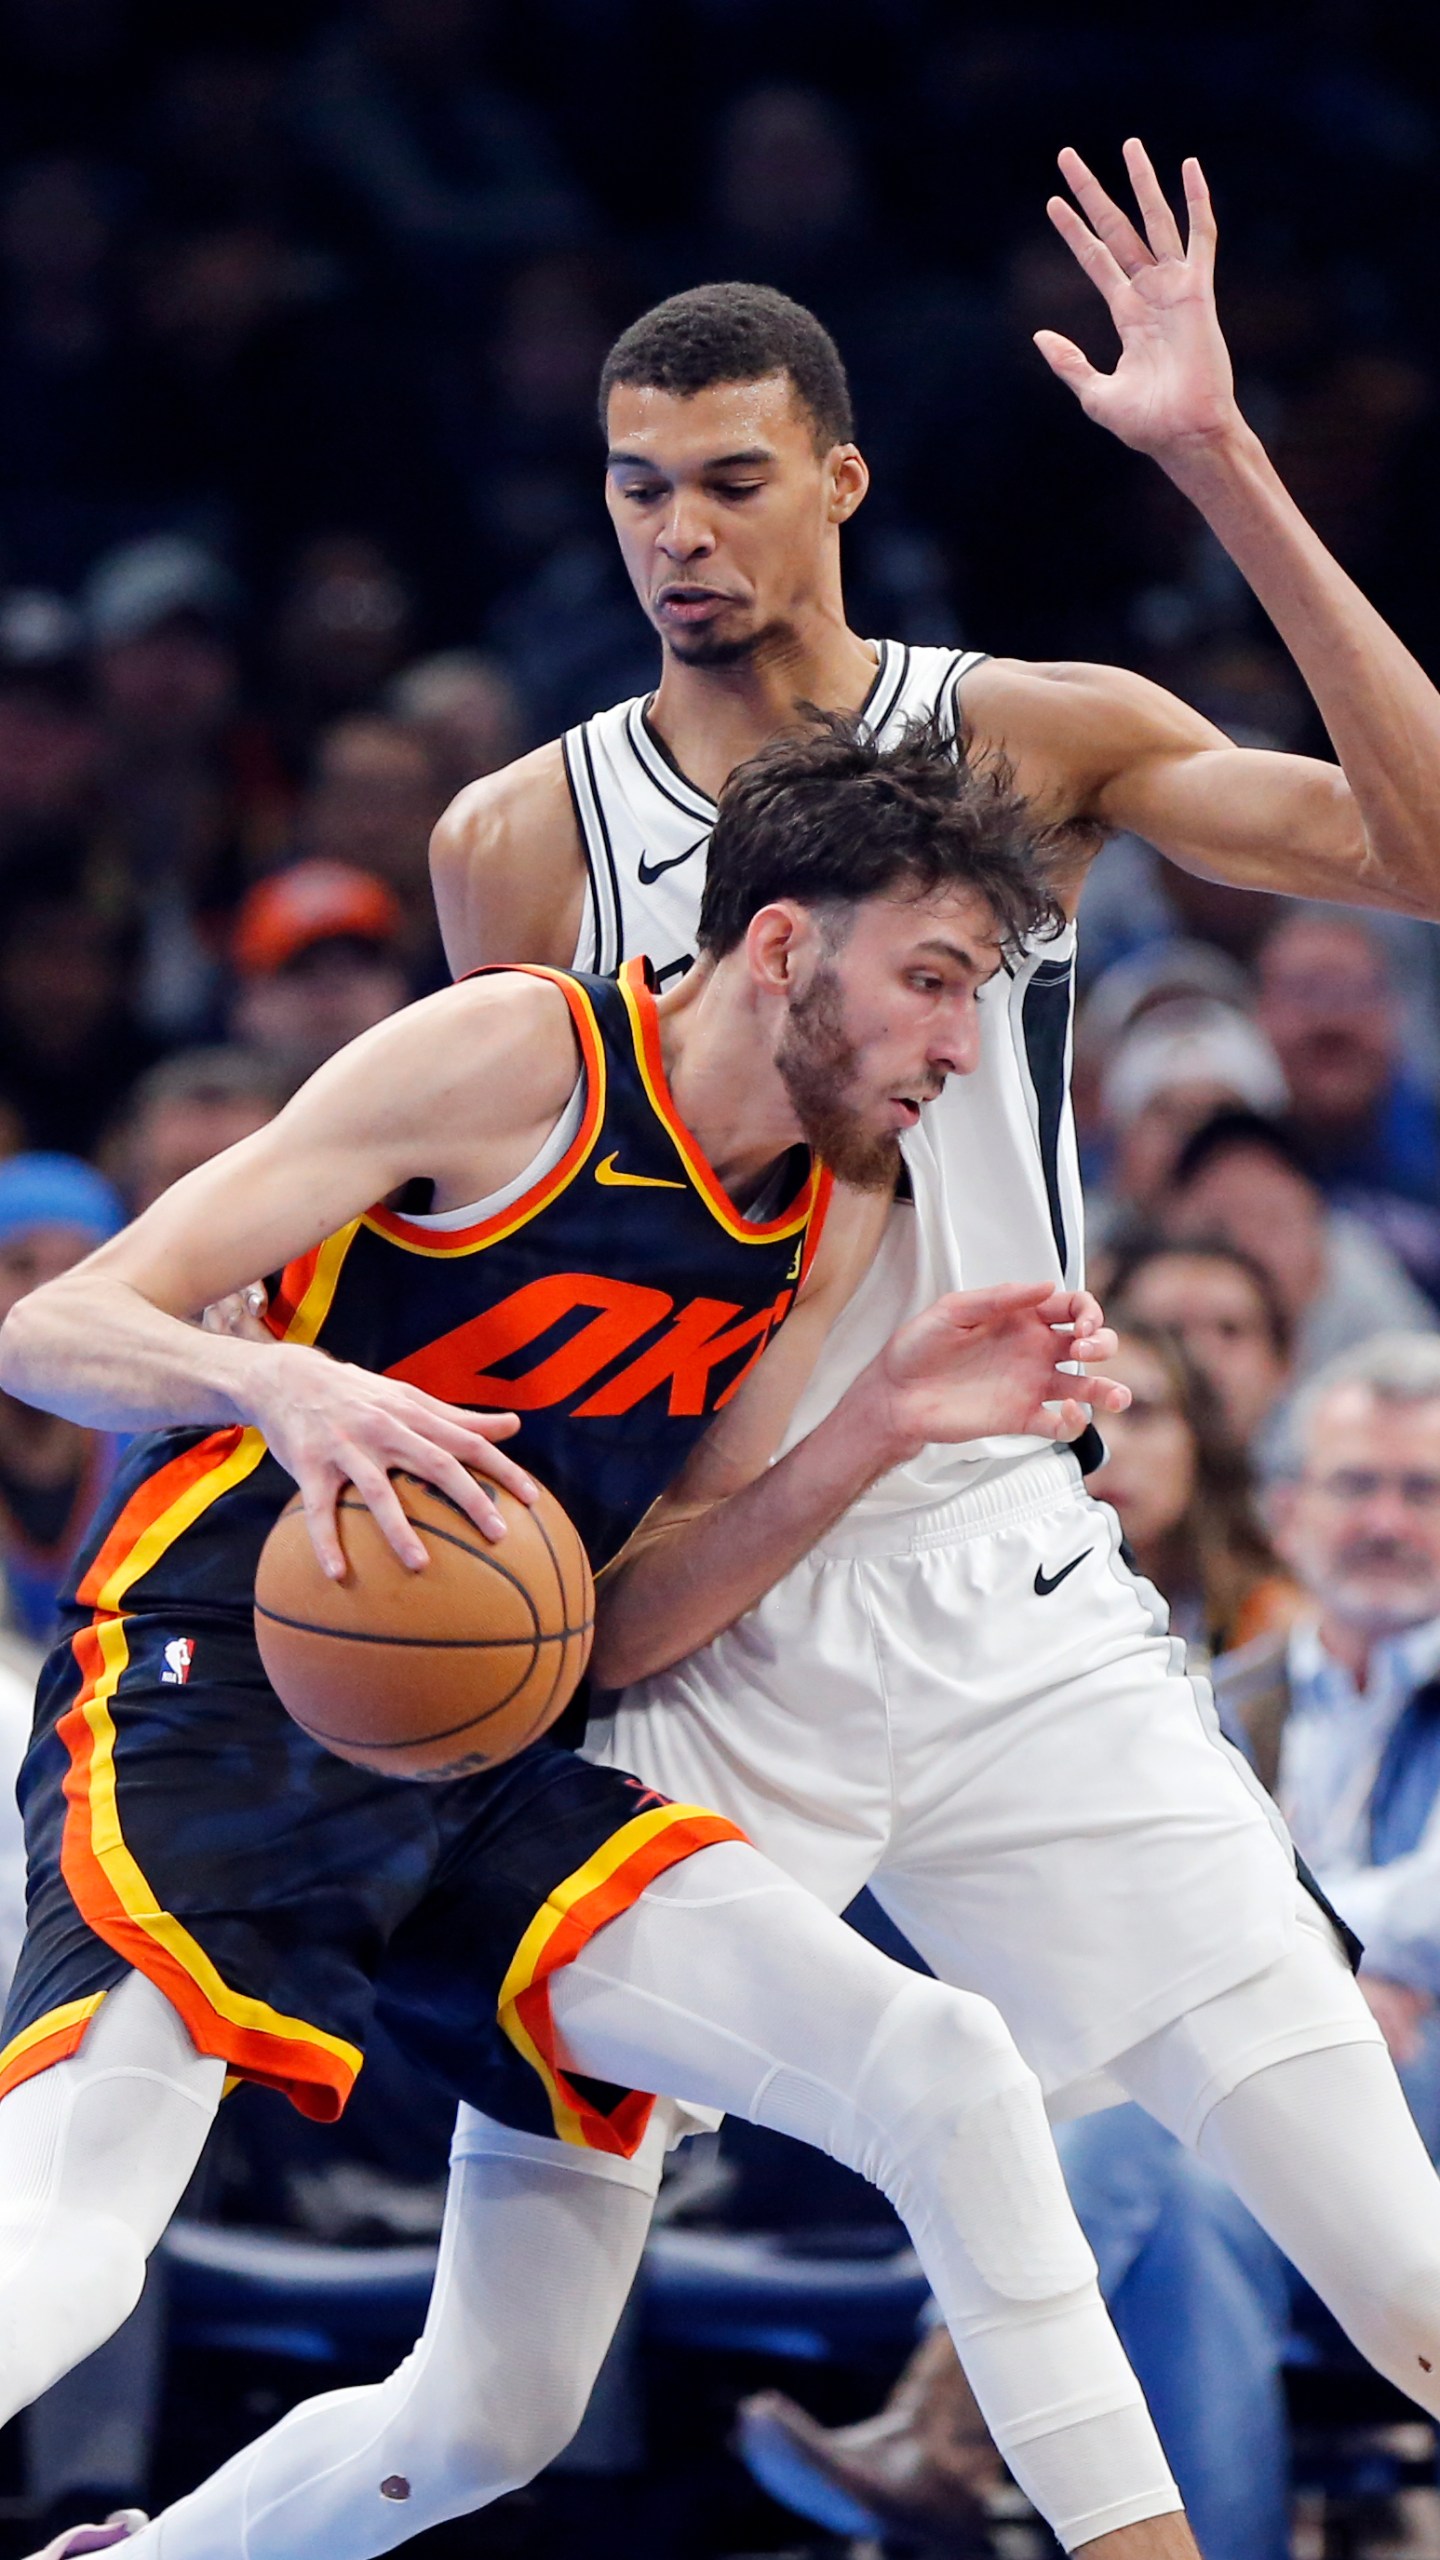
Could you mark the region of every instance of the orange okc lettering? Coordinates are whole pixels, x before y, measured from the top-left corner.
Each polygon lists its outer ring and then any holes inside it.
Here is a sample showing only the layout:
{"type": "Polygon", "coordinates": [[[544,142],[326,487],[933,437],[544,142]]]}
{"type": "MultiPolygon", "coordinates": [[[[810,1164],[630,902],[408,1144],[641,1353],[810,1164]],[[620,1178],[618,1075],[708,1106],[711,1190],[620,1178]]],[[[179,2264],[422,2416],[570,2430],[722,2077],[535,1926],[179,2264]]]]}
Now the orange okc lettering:
{"type": "Polygon", "coordinates": [[[716,1365],[747,1345],[753,1345],[750,1359],[719,1401],[727,1401],[758,1358],[772,1329],[788,1305],[789,1293],[739,1324],[729,1322],[741,1313],[739,1306],[706,1298],[697,1298],[680,1311],[661,1338],[575,1410],[577,1418],[613,1416],[626,1413],[661,1386],[669,1382],[668,1412],[673,1416],[698,1416],[706,1411],[711,1375],[716,1365]]]}
{"type": "Polygon", "coordinates": [[[583,1389],[600,1371],[629,1350],[672,1312],[674,1301],[665,1291],[599,1275],[564,1273],[541,1277],[391,1368],[388,1373],[448,1402],[486,1404],[522,1411],[557,1405],[583,1389]],[[489,1375],[489,1365],[523,1350],[568,1316],[588,1307],[593,1319],[518,1379],[489,1375]]]}

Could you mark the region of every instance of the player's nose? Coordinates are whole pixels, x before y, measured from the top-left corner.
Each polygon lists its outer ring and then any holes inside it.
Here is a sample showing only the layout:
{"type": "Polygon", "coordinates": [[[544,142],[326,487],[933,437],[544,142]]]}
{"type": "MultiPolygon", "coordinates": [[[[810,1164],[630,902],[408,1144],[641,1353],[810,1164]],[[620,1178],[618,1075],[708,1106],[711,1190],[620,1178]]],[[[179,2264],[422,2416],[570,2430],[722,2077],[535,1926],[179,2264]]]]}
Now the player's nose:
{"type": "Polygon", "coordinates": [[[665,557],[677,562],[708,556],[714,549],[714,536],[703,509],[692,500],[677,496],[667,512],[660,531],[658,546],[665,557]]]}
{"type": "Polygon", "coordinates": [[[927,1061],[933,1073],[940,1078],[971,1073],[979,1063],[981,1026],[972,1004],[956,1014],[946,1024],[943,1031],[931,1044],[927,1061]]]}

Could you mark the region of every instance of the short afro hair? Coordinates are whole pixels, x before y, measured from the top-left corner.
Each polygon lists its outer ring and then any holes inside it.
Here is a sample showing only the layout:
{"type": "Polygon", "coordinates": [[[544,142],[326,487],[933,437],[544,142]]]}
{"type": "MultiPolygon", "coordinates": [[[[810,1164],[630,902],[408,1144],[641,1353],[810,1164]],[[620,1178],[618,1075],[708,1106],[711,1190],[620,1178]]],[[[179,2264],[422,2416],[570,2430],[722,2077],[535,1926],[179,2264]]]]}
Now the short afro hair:
{"type": "Polygon", "coordinates": [[[605,432],[610,391],[618,384],[659,389],[685,399],[717,384],[755,382],[775,374],[788,374],[797,399],[812,421],[817,449],[822,453],[853,436],[852,409],[846,371],[834,340],[810,310],[771,287],[741,281],[700,286],[669,297],[640,316],[617,339],[605,361],[599,387],[601,433],[605,432]]]}
{"type": "Polygon", "coordinates": [[[894,739],[882,744],[860,715],[821,712],[809,705],[803,728],[783,733],[733,770],[721,793],[709,847],[697,938],[700,953],[717,960],[743,942],[753,915],[779,898],[826,910],[841,939],[858,902],[887,896],[920,898],[947,888],[974,890],[989,903],[1007,961],[1060,929],[1063,919],[1045,873],[1050,834],[1013,788],[1013,777],[1002,759],[968,765],[940,715],[908,721],[894,739]]]}

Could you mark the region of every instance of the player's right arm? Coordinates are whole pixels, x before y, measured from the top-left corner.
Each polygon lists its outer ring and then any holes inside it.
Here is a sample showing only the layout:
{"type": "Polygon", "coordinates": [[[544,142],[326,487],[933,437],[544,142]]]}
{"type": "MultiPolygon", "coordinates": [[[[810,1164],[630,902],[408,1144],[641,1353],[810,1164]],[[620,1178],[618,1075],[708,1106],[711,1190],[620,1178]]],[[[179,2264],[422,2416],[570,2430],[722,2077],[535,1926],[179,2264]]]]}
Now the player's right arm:
{"type": "Polygon", "coordinates": [[[437,1484],[488,1536],[502,1533],[499,1511],[468,1470],[475,1469],[529,1499],[530,1479],[493,1444],[519,1427],[514,1415],[478,1415],[300,1345],[204,1331],[192,1319],[263,1270],[279,1270],[417,1175],[463,1200],[516,1172],[563,1108],[575,1076],[575,1045],[563,999],[552,985],[519,978],[449,989],[384,1022],[325,1065],[271,1123],[186,1177],[83,1263],[19,1301],[0,1331],[0,1384],[8,1393],[92,1427],[134,1431],[178,1425],[254,1424],[301,1489],[317,1553],[328,1571],[343,1572],[334,1503],[347,1480],[365,1499],[403,1562],[419,1567],[427,1558],[390,1485],[389,1469],[406,1468],[437,1484]],[[487,1098],[480,1139],[473,1109],[455,1106],[478,1092],[487,1098]]]}
{"type": "Polygon", "coordinates": [[[432,885],[447,958],[454,976],[491,962],[522,963],[568,968],[574,963],[584,908],[586,864],[558,740],[463,788],[436,823],[430,849],[432,885]]]}

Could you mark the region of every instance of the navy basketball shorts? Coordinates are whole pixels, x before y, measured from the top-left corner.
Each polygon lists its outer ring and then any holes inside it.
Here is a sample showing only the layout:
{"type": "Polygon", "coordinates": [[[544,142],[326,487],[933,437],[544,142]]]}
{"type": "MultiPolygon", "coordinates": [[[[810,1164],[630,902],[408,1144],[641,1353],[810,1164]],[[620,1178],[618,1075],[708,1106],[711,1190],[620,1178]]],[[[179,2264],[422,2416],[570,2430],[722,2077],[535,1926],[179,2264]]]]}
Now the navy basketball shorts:
{"type": "Polygon", "coordinates": [[[642,2137],[652,2099],[567,2075],[557,2060],[548,1979],[667,1867],[711,1842],[744,1836],[721,1816],[666,1800],[633,1779],[543,1740],[497,1770],[434,1785],[382,1777],[336,1759],[290,1720],[265,1678],[248,1622],[211,1615],[177,1640],[173,1618],[77,1612],[41,1673],[34,1732],[19,1784],[29,1863],[28,1929],[0,2035],[0,2095],[76,2050],[103,1999],[133,1967],[154,1982],[182,2016],[199,2051],[224,2058],[232,2073],[282,2090],[306,2116],[330,2121],[343,2110],[376,2015],[409,2057],[470,2104],[510,2125],[627,2156],[642,2137]]]}

